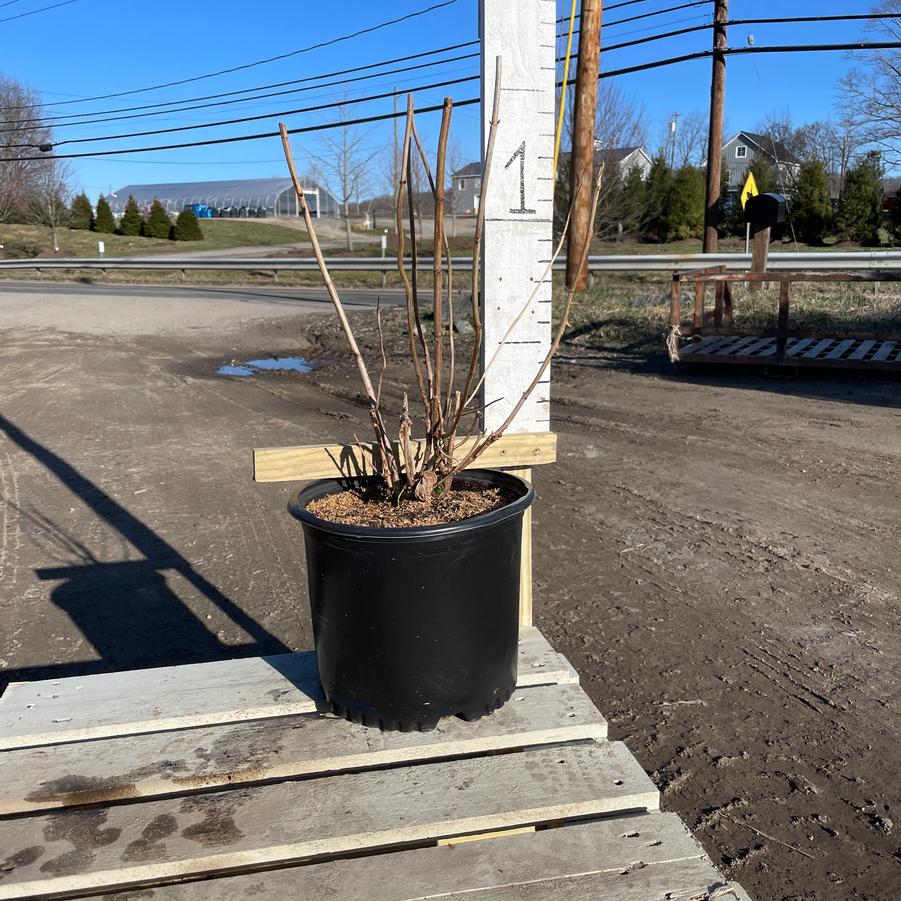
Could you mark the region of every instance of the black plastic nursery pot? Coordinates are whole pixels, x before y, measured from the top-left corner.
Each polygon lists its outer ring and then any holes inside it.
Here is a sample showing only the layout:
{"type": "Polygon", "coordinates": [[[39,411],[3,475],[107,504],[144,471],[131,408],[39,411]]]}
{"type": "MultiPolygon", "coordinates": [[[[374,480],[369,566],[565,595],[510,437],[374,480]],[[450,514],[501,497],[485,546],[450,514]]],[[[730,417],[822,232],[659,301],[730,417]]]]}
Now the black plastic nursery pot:
{"type": "Polygon", "coordinates": [[[510,489],[517,498],[498,510],[449,524],[403,528],[380,528],[331,523],[317,517],[305,509],[311,501],[348,488],[347,480],[319,480],[293,495],[287,508],[303,525],[313,626],[319,674],[326,699],[334,713],[353,721],[385,729],[424,730],[434,728],[440,716],[455,715],[474,720],[495,710],[509,699],[516,684],[522,520],[535,495],[528,483],[505,472],[469,470],[465,479],[510,489]]]}

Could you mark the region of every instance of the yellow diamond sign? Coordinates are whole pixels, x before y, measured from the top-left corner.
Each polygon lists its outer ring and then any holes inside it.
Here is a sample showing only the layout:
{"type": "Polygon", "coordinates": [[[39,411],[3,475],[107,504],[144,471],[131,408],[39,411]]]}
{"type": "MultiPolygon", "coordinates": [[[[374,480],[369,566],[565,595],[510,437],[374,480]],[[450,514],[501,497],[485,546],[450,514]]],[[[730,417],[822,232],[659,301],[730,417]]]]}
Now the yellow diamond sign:
{"type": "Polygon", "coordinates": [[[740,199],[743,209],[745,208],[748,198],[760,194],[752,172],[749,171],[746,181],[740,195],[740,199]]]}

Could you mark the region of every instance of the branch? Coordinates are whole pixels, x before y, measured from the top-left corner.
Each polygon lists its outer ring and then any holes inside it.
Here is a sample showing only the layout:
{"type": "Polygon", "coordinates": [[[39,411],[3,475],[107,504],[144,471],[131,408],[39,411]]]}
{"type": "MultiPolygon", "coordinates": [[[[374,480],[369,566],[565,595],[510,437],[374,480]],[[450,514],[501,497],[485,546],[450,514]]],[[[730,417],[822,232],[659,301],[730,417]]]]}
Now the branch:
{"type": "Polygon", "coordinates": [[[389,488],[393,488],[399,477],[399,468],[379,410],[378,401],[364,360],[360,352],[341,300],[330,274],[318,240],[302,186],[295,169],[287,130],[283,122],[279,126],[286,160],[290,175],[324,284],[334,306],[359,373],[370,407],[370,416],[381,456],[382,474],[389,488]]]}
{"type": "MultiPolygon", "coordinates": [[[[497,130],[499,125],[500,96],[502,69],[501,57],[497,56],[495,62],[495,79],[488,138],[485,151],[483,172],[473,244],[473,253],[471,277],[471,298],[474,332],[473,348],[467,375],[461,394],[465,398],[469,396],[480,358],[482,338],[482,324],[480,314],[480,272],[483,234],[485,217],[485,200],[489,183],[497,130]]],[[[457,429],[460,413],[455,418],[452,431],[457,429]]],[[[461,413],[466,404],[461,405],[461,413]]]]}

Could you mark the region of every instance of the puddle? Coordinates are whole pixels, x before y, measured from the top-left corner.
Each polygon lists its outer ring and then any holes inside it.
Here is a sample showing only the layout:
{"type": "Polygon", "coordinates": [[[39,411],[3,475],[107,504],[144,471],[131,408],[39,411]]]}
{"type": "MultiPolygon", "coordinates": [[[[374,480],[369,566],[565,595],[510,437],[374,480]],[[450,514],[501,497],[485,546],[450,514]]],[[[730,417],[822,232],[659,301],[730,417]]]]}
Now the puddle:
{"type": "Polygon", "coordinates": [[[301,373],[309,373],[314,367],[314,363],[301,357],[274,357],[249,360],[243,363],[234,363],[220,366],[217,370],[217,374],[224,376],[241,377],[249,377],[260,371],[289,371],[301,373]]]}

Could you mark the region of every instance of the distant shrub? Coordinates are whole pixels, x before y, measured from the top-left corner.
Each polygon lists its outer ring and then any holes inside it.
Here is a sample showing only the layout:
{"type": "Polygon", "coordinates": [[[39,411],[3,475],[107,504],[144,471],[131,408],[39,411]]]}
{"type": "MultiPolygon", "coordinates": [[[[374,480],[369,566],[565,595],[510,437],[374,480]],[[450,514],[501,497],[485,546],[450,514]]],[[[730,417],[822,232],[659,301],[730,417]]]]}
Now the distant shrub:
{"type": "Polygon", "coordinates": [[[124,213],[120,220],[118,230],[121,235],[132,236],[137,236],[141,234],[144,226],[144,221],[136,201],[130,194],[126,205],[124,213]]]}
{"type": "Polygon", "coordinates": [[[178,215],[170,237],[177,241],[202,241],[204,236],[202,232],[196,215],[192,209],[184,209],[178,215]]]}
{"type": "Polygon", "coordinates": [[[94,219],[91,203],[86,194],[82,192],[75,196],[72,203],[69,227],[73,229],[85,230],[89,230],[93,227],[94,219]]]}
{"type": "Polygon", "coordinates": [[[160,202],[156,199],[154,199],[147,218],[144,224],[143,235],[147,237],[165,239],[169,238],[172,225],[170,217],[160,202]]]}
{"type": "Polygon", "coordinates": [[[116,224],[110,206],[102,194],[98,199],[96,209],[96,213],[93,228],[96,232],[110,234],[114,232],[116,228],[116,224]]]}

